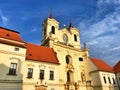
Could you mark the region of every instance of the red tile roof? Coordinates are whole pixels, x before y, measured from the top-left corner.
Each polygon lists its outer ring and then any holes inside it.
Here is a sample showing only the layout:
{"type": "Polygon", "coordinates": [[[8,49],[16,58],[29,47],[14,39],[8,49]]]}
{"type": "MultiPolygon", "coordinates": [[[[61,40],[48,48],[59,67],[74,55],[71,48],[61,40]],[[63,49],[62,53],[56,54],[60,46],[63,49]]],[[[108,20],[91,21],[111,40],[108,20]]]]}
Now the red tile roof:
{"type": "Polygon", "coordinates": [[[33,44],[28,43],[26,44],[27,46],[26,59],[28,60],[32,60],[44,62],[52,63],[59,64],[59,62],[53,49],[48,47],[40,46],[33,44]]]}
{"type": "Polygon", "coordinates": [[[15,46],[22,47],[26,47],[25,44],[25,43],[11,42],[13,41],[1,40],[0,38],[0,43],[2,43],[15,46]]]}
{"type": "Polygon", "coordinates": [[[1,27],[0,28],[0,38],[3,38],[16,41],[23,42],[24,42],[21,37],[20,38],[19,32],[18,32],[8,29],[1,27]]]}
{"type": "Polygon", "coordinates": [[[113,67],[116,73],[120,72],[120,61],[113,67]]]}
{"type": "Polygon", "coordinates": [[[101,71],[114,72],[113,68],[107,64],[107,63],[102,60],[95,58],[90,58],[91,61],[95,64],[97,68],[101,71]]]}

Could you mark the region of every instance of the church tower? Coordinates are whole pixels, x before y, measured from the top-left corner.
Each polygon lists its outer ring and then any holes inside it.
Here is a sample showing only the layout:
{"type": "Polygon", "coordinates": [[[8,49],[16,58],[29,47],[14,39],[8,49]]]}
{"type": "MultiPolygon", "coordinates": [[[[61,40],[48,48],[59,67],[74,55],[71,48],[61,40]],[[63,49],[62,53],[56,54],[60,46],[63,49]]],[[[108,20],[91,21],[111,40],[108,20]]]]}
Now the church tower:
{"type": "Polygon", "coordinates": [[[80,36],[79,32],[80,32],[77,28],[73,27],[71,20],[68,28],[65,27],[61,29],[59,27],[59,22],[53,18],[52,13],[53,12],[51,12],[49,17],[43,22],[42,27],[42,40],[41,45],[45,46],[49,46],[52,47],[51,45],[53,42],[57,42],[68,45],[69,46],[76,48],[80,48],[79,49],[81,48],[80,41],[80,36]]]}
{"type": "Polygon", "coordinates": [[[42,43],[41,41],[42,44],[41,45],[45,46],[49,46],[50,42],[50,40],[56,40],[59,33],[58,31],[59,29],[59,22],[53,18],[52,13],[53,12],[51,12],[49,17],[43,22],[42,27],[42,43]]]}
{"type": "Polygon", "coordinates": [[[53,48],[58,58],[60,63],[59,68],[59,76],[60,90],[79,90],[79,89],[83,90],[87,90],[86,87],[88,81],[90,80],[89,77],[87,66],[87,61],[89,56],[88,54],[88,50],[85,43],[84,48],[81,48],[80,39],[80,30],[79,30],[73,26],[71,20],[68,28],[67,29],[65,25],[63,28],[59,28],[59,22],[53,18],[52,13],[53,12],[51,12],[49,17],[44,21],[42,27],[43,25],[42,34],[42,40],[41,45],[53,48]]]}

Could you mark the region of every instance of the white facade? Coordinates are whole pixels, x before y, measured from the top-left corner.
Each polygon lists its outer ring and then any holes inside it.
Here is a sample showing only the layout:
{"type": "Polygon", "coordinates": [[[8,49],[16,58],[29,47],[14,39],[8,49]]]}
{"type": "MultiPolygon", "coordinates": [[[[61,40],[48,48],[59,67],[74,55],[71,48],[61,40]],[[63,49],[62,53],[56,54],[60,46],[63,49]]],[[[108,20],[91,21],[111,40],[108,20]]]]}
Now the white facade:
{"type": "Polygon", "coordinates": [[[54,64],[41,62],[28,60],[25,62],[25,66],[23,67],[25,67],[24,71],[23,82],[23,90],[34,90],[38,87],[36,86],[43,85],[47,87],[47,90],[53,90],[51,89],[55,90],[59,90],[59,76],[58,65],[56,65],[54,64]],[[28,78],[28,68],[32,68],[33,69],[33,73],[32,78],[28,78]],[[40,70],[44,70],[44,80],[40,80],[39,76],[40,78],[40,70]],[[50,78],[50,71],[53,71],[54,72],[54,76],[52,80],[50,78]]]}
{"type": "Polygon", "coordinates": [[[22,88],[22,82],[24,73],[23,69],[25,60],[26,49],[21,47],[13,46],[5,44],[0,43],[0,90],[21,90],[22,88]],[[15,66],[16,70],[16,74],[15,75],[11,75],[10,72],[10,67],[12,67],[11,64],[15,64],[18,66],[15,66]],[[16,51],[16,48],[20,49],[16,51]]]}
{"type": "MultiPolygon", "coordinates": [[[[89,62],[89,66],[90,76],[92,84],[92,86],[93,90],[119,90],[118,86],[118,82],[116,76],[116,74],[114,72],[110,71],[105,71],[98,69],[98,68],[90,59],[89,62]]],[[[103,65],[105,64],[101,64],[101,62],[99,64],[103,65]]]]}

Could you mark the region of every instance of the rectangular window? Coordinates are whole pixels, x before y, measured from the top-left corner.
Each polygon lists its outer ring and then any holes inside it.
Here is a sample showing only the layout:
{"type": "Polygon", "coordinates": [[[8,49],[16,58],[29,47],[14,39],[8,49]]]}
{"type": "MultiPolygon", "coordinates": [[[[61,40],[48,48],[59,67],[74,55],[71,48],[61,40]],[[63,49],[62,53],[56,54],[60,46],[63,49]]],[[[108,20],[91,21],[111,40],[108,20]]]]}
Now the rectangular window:
{"type": "Polygon", "coordinates": [[[113,84],[116,84],[115,79],[116,78],[112,78],[113,80],[113,84]]]}
{"type": "Polygon", "coordinates": [[[83,57],[82,59],[80,56],[79,61],[83,61],[83,57]]]}
{"type": "Polygon", "coordinates": [[[103,78],[104,80],[105,85],[107,83],[106,80],[105,75],[103,78]]]}
{"type": "Polygon", "coordinates": [[[50,80],[54,80],[54,71],[50,71],[50,80]]]}
{"type": "Polygon", "coordinates": [[[15,51],[19,51],[19,48],[17,47],[14,48],[15,51]]]}
{"type": "Polygon", "coordinates": [[[9,75],[16,75],[17,63],[11,63],[9,70],[9,75]]]}
{"type": "Polygon", "coordinates": [[[40,77],[39,77],[42,81],[44,78],[44,70],[40,69],[40,77]]]}
{"type": "Polygon", "coordinates": [[[108,80],[111,85],[111,83],[110,76],[109,78],[108,76],[108,80]]]}
{"type": "Polygon", "coordinates": [[[32,78],[33,73],[33,69],[32,68],[28,68],[28,73],[27,78],[32,78]]]}

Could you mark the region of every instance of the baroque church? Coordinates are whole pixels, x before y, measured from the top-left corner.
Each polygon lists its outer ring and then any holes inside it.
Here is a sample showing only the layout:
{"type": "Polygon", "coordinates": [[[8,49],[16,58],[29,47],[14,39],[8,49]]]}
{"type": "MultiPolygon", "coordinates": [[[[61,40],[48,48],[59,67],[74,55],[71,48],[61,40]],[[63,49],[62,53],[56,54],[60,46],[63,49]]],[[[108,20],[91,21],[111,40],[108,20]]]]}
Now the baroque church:
{"type": "Polygon", "coordinates": [[[44,20],[43,24],[42,25],[42,38],[41,45],[38,45],[26,42],[22,39],[19,32],[2,27],[0,27],[0,90],[120,90],[120,60],[113,68],[109,65],[103,60],[95,58],[91,58],[89,55],[89,50],[86,45],[86,43],[84,43],[84,47],[81,47],[80,40],[80,30],[74,27],[71,21],[68,28],[65,27],[61,28],[59,26],[59,22],[55,19],[53,17],[51,13],[50,16],[44,20]]]}

